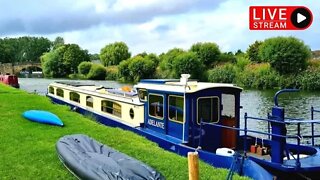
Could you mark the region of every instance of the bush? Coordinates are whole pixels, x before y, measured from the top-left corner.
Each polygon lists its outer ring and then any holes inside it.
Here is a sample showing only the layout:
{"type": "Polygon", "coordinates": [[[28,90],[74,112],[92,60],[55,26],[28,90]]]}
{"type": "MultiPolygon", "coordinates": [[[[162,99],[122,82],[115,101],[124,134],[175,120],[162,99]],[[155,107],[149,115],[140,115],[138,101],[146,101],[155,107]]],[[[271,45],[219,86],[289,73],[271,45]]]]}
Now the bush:
{"type": "Polygon", "coordinates": [[[87,73],[87,77],[88,79],[97,80],[104,80],[106,76],[106,71],[105,67],[101,66],[103,65],[93,64],[88,74],[87,73]]]}
{"type": "Polygon", "coordinates": [[[183,74],[190,74],[191,76],[191,78],[200,78],[201,72],[204,68],[201,63],[197,57],[195,53],[191,52],[187,52],[179,55],[175,58],[173,63],[174,77],[176,78],[180,78],[180,75],[183,74]]]}
{"type": "Polygon", "coordinates": [[[236,75],[236,71],[234,66],[231,64],[225,64],[227,65],[219,66],[213,69],[208,71],[208,80],[209,82],[224,83],[233,83],[235,79],[236,75]]]}
{"type": "Polygon", "coordinates": [[[131,80],[130,76],[130,72],[129,67],[128,69],[130,59],[128,60],[123,61],[119,64],[118,69],[118,76],[120,79],[118,80],[125,82],[125,81],[129,81],[131,80]]]}
{"type": "Polygon", "coordinates": [[[119,73],[118,68],[117,66],[109,66],[107,67],[106,68],[106,78],[104,79],[109,80],[117,80],[118,78],[118,71],[119,73]]]}
{"type": "Polygon", "coordinates": [[[70,74],[68,77],[71,79],[86,79],[86,76],[82,74],[70,74]]]}
{"type": "Polygon", "coordinates": [[[173,65],[176,57],[186,52],[181,49],[175,48],[172,49],[170,49],[167,53],[163,54],[160,55],[160,61],[159,65],[160,69],[158,71],[158,75],[162,78],[174,78],[175,74],[173,69],[173,65]]]}
{"type": "Polygon", "coordinates": [[[78,70],[79,74],[85,75],[86,76],[89,72],[92,66],[92,63],[90,62],[81,62],[78,67],[78,70]]]}
{"type": "Polygon", "coordinates": [[[309,69],[320,69],[320,59],[311,59],[313,60],[309,60],[308,63],[309,68],[307,69],[311,68],[309,69]]]}
{"type": "Polygon", "coordinates": [[[236,79],[236,83],[242,86],[250,88],[265,89],[271,89],[278,88],[280,83],[281,78],[279,74],[270,68],[270,66],[267,62],[262,64],[253,64],[247,65],[243,71],[241,71],[237,72],[236,79]]]}
{"type": "Polygon", "coordinates": [[[235,63],[237,59],[236,60],[236,56],[231,52],[227,52],[229,53],[222,53],[219,58],[219,61],[222,62],[226,62],[235,63]]]}
{"type": "Polygon", "coordinates": [[[242,71],[243,71],[248,64],[250,64],[250,60],[243,56],[238,56],[236,61],[236,65],[239,70],[242,71]]]}
{"type": "Polygon", "coordinates": [[[255,41],[254,43],[250,45],[246,52],[249,60],[253,62],[259,63],[262,62],[260,56],[259,57],[259,52],[260,46],[264,43],[261,41],[255,41]]]}
{"type": "Polygon", "coordinates": [[[263,61],[269,62],[272,68],[281,74],[296,74],[306,69],[307,65],[307,60],[311,57],[311,53],[309,47],[305,45],[302,41],[296,38],[292,37],[277,37],[275,38],[271,38],[264,41],[264,42],[260,47],[259,54],[263,61]]]}
{"type": "Polygon", "coordinates": [[[136,56],[132,58],[122,62],[120,64],[118,67],[119,77],[121,81],[132,81],[136,82],[140,80],[140,79],[149,78],[153,78],[154,75],[156,70],[156,66],[154,61],[148,58],[148,56],[143,57],[141,56],[136,56]]]}
{"type": "Polygon", "coordinates": [[[129,61],[129,66],[128,66],[131,78],[135,82],[139,81],[141,79],[154,77],[152,76],[154,75],[156,66],[155,67],[155,62],[145,57],[146,58],[144,58],[140,56],[136,56],[129,61]]]}
{"type": "Polygon", "coordinates": [[[204,43],[199,43],[193,44],[191,48],[190,47],[190,51],[196,53],[197,56],[200,62],[208,67],[209,66],[213,63],[219,61],[219,59],[221,52],[218,45],[216,43],[206,42],[204,43]]]}
{"type": "Polygon", "coordinates": [[[298,78],[297,78],[299,83],[297,84],[299,85],[301,89],[308,90],[320,90],[320,69],[309,69],[307,70],[298,76],[298,78]]]}
{"type": "Polygon", "coordinates": [[[281,89],[286,88],[298,88],[298,90],[301,86],[300,82],[299,81],[298,76],[294,75],[282,75],[279,82],[279,85],[281,89]]]}

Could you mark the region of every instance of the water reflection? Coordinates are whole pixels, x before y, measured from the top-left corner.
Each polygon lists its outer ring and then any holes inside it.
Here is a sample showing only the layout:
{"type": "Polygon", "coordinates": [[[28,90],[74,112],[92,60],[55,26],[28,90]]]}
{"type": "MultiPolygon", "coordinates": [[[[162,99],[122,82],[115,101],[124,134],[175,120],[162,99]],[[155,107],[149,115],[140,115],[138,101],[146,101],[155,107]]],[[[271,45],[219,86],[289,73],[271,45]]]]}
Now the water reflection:
{"type": "MultiPolygon", "coordinates": [[[[289,93],[281,94],[278,99],[279,105],[280,106],[285,108],[285,116],[288,118],[294,118],[311,119],[311,106],[313,106],[317,109],[320,109],[320,92],[295,92],[293,93],[289,93]]],[[[274,105],[274,101],[273,97],[276,91],[260,91],[251,90],[247,91],[244,91],[241,96],[241,105],[244,107],[241,111],[241,121],[243,126],[244,113],[247,112],[249,116],[266,118],[268,113],[271,113],[271,109],[274,105]]],[[[248,120],[248,128],[253,129],[258,129],[264,132],[268,131],[268,127],[266,122],[262,121],[252,120],[248,120]]],[[[302,124],[301,127],[301,135],[311,135],[311,124],[302,124]]],[[[297,134],[297,125],[287,125],[287,134],[293,135],[297,134]]],[[[320,125],[315,124],[315,134],[320,134],[320,125]]],[[[316,113],[313,119],[320,119],[320,113],[316,113]]],[[[251,133],[252,136],[262,137],[266,138],[266,136],[259,135],[251,133]]],[[[305,144],[311,141],[307,139],[303,139],[305,144]]],[[[319,138],[315,141],[320,145],[320,140],[319,138]]]]}

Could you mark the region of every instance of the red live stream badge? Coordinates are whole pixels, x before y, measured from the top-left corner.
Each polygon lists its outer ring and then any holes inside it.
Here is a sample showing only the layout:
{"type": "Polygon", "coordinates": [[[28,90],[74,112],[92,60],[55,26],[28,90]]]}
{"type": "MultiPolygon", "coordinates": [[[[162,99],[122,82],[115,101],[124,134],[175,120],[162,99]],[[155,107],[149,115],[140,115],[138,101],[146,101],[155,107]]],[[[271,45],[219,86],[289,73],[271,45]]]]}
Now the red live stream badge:
{"type": "Polygon", "coordinates": [[[312,12],[306,7],[302,6],[250,6],[249,11],[249,26],[250,30],[303,30],[308,28],[312,24],[313,18],[312,12]]]}

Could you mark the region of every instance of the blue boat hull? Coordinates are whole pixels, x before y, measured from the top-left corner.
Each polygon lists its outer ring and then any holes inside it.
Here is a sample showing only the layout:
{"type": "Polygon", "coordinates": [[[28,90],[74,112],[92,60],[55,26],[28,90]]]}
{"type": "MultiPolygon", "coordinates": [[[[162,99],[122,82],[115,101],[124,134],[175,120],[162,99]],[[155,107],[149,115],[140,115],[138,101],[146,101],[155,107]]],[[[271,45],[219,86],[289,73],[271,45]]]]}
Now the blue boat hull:
{"type": "Polygon", "coordinates": [[[23,113],[23,117],[31,121],[41,123],[53,125],[59,126],[63,126],[64,125],[62,121],[61,121],[59,117],[58,117],[54,114],[47,111],[33,110],[28,110],[30,111],[26,111],[23,113]]]}
{"type": "MultiPolygon", "coordinates": [[[[71,106],[69,107],[79,113],[84,114],[89,114],[93,116],[97,121],[105,125],[112,127],[119,127],[123,129],[132,131],[139,135],[143,136],[152,141],[157,143],[160,147],[166,150],[173,152],[182,156],[187,156],[188,152],[193,152],[197,149],[182,144],[178,139],[168,137],[161,134],[155,134],[155,132],[146,128],[141,127],[135,128],[126,125],[111,118],[108,118],[86,110],[81,108],[52,97],[49,97],[54,103],[71,106]]],[[[273,179],[273,175],[271,174],[259,165],[253,161],[247,158],[244,158],[242,166],[235,170],[238,174],[252,178],[252,179],[269,180],[273,179]]],[[[234,158],[232,157],[218,155],[207,151],[202,150],[198,150],[199,158],[214,167],[219,168],[224,168],[229,169],[232,165],[234,158]]]]}

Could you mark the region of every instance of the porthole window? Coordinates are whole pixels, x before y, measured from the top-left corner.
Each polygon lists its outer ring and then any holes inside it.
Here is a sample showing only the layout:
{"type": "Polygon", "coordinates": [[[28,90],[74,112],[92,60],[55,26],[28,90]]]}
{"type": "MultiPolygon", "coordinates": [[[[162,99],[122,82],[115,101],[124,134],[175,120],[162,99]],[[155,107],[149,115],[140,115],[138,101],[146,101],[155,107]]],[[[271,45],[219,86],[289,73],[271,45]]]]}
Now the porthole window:
{"type": "Polygon", "coordinates": [[[134,119],[134,110],[131,108],[129,112],[131,119],[134,119]]]}

